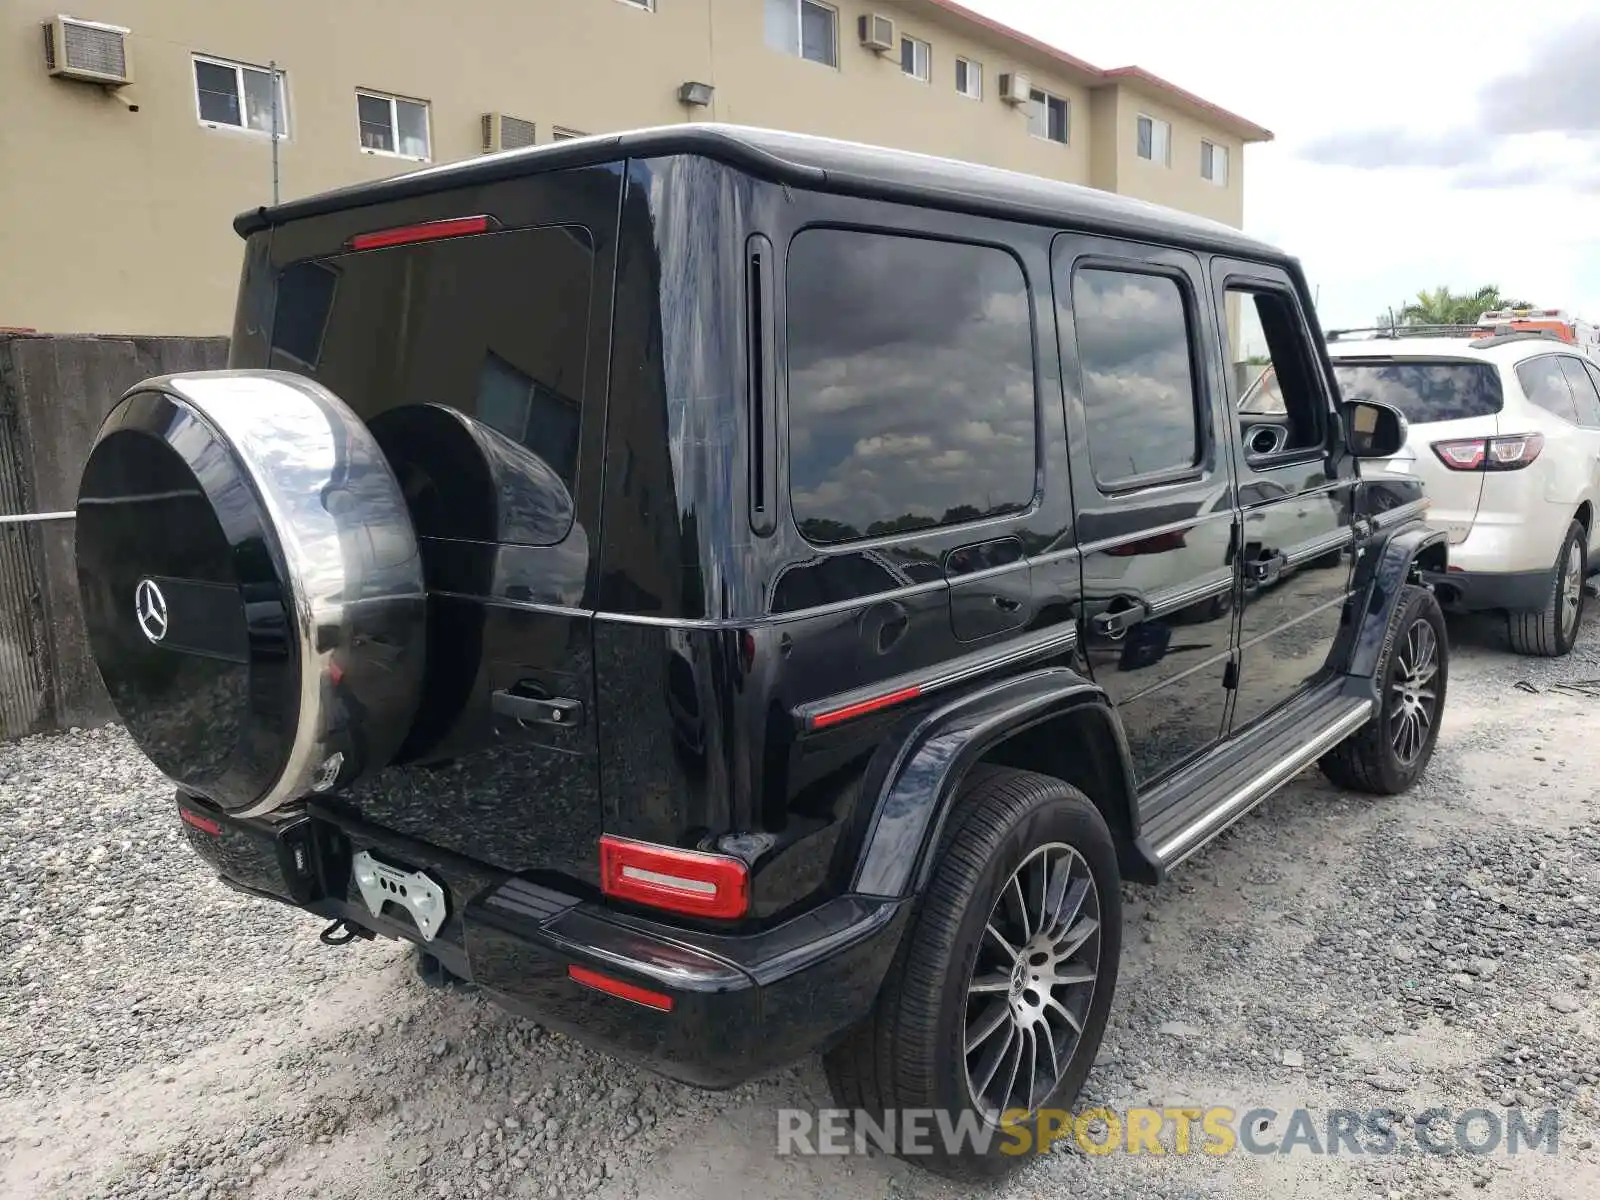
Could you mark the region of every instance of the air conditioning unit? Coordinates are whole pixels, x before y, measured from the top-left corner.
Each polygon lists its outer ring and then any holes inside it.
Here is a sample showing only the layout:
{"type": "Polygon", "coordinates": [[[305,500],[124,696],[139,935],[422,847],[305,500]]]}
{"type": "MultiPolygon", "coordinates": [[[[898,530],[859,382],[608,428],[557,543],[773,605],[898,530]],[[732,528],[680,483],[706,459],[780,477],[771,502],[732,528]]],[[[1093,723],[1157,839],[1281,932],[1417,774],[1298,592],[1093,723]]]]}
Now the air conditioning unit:
{"type": "Polygon", "coordinates": [[[533,122],[501,113],[484,113],[481,118],[482,140],[482,152],[487,153],[524,148],[535,145],[536,126],[533,122]]]}
{"type": "Polygon", "coordinates": [[[58,15],[54,20],[43,22],[46,68],[51,76],[94,83],[112,87],[120,87],[132,83],[132,71],[127,41],[130,30],[124,27],[58,15]]]}
{"type": "Polygon", "coordinates": [[[999,76],[1000,97],[1003,102],[1013,105],[1023,105],[1029,102],[1032,89],[1031,80],[1027,75],[1019,73],[1006,73],[999,76]]]}
{"type": "Polygon", "coordinates": [[[892,18],[878,14],[870,13],[859,17],[859,32],[860,42],[863,47],[880,53],[896,49],[897,45],[895,24],[892,18]]]}

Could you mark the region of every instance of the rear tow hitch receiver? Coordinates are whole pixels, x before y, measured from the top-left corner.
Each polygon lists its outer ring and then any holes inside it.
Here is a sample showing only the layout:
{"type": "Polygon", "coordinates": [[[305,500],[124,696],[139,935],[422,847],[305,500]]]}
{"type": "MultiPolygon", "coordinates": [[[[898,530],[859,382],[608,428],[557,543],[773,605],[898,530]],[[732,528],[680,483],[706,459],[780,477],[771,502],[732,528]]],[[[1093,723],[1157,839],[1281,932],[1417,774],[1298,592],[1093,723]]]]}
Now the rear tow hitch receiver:
{"type": "Polygon", "coordinates": [[[383,917],[385,906],[391,904],[400,908],[410,916],[424,941],[432,941],[445,920],[447,909],[445,890],[424,873],[406,870],[381,862],[368,851],[361,851],[352,858],[353,879],[369,911],[376,917],[383,917]]]}
{"type": "Polygon", "coordinates": [[[371,940],[376,936],[370,931],[345,919],[340,919],[333,922],[320,933],[319,940],[324,944],[330,946],[345,946],[358,939],[371,940]]]}

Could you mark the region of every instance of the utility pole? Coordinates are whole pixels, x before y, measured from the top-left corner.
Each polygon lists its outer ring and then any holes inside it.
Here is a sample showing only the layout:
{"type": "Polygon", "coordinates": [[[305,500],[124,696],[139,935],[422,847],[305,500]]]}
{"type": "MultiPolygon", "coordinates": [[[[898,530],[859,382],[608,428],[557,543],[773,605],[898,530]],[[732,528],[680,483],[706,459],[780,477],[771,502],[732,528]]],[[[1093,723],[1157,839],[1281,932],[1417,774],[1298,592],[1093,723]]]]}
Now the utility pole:
{"type": "Polygon", "coordinates": [[[269,76],[271,120],[272,203],[275,207],[280,201],[280,174],[279,159],[280,109],[281,79],[274,60],[269,62],[269,76]]]}

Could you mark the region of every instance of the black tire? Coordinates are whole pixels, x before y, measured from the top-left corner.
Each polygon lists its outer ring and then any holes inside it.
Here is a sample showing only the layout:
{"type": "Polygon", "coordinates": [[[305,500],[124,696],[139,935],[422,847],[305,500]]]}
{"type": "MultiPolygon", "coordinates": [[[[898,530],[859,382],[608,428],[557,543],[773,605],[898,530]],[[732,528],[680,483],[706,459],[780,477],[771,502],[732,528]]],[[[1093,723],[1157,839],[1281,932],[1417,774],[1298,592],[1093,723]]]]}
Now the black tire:
{"type": "Polygon", "coordinates": [[[1379,706],[1365,725],[1319,760],[1323,773],[1339,787],[1372,794],[1391,795],[1407,791],[1422,774],[1434,750],[1447,693],[1449,649],[1443,616],[1434,594],[1421,586],[1407,585],[1392,618],[1387,645],[1375,673],[1380,695],[1379,706]],[[1434,673],[1420,683],[1413,682],[1418,646],[1428,635],[1432,637],[1434,673]],[[1427,717],[1426,729],[1421,732],[1407,711],[1422,705],[1427,717]],[[1399,727],[1409,719],[1408,728],[1403,732],[1399,727]]]}
{"type": "Polygon", "coordinates": [[[1552,569],[1543,606],[1537,611],[1512,612],[1508,614],[1508,633],[1512,648],[1522,656],[1561,657],[1569,653],[1577,638],[1586,604],[1587,552],[1587,535],[1581,523],[1573,521],[1569,526],[1552,569]]]}
{"type": "MultiPolygon", "coordinates": [[[[967,1061],[966,1035],[999,1005],[1005,1010],[991,1037],[1007,1039],[998,1057],[1006,1062],[1016,1037],[1018,1066],[1061,1060],[1055,1087],[1040,1078],[1030,1116],[1016,1127],[1035,1147],[1040,1109],[1066,1109],[1077,1096],[1098,1052],[1116,983],[1121,937],[1120,886],[1116,845],[1102,815],[1082,793],[1056,778],[1006,768],[980,766],[970,773],[946,825],[935,867],[870,1016],[824,1057],[834,1101],[844,1109],[869,1113],[881,1124],[891,1111],[930,1110],[947,1114],[953,1128],[979,1114],[967,1061]],[[1050,911],[1050,895],[1063,896],[1053,881],[1051,862],[1084,872],[1073,879],[1083,907],[1057,902],[1055,914],[1073,909],[1058,928],[1080,932],[1088,918],[1090,896],[1098,908],[1093,982],[1070,984],[1086,991],[1064,992],[1067,1009],[1080,1004],[1081,1031],[1070,1047],[1051,1044],[1052,1055],[1038,1049],[1056,1035],[1025,1034],[1007,1017],[1027,1002],[1048,1022],[1047,1000],[1026,986],[1033,955],[1014,958],[1010,983],[976,996],[968,989],[996,978],[988,966],[980,979],[973,972],[1004,953],[988,935],[991,922],[1007,923],[996,907],[1017,870],[1042,861],[1041,907],[1050,911]]],[[[907,1161],[955,1179],[998,1179],[1030,1161],[1017,1134],[995,1132],[986,1151],[971,1145],[950,1154],[935,1132],[924,1140],[933,1153],[906,1154],[907,1161]]],[[[1064,958],[1037,968],[1053,975],[1064,958]]],[[[1037,937],[1048,937],[1042,919],[1037,937]]]]}

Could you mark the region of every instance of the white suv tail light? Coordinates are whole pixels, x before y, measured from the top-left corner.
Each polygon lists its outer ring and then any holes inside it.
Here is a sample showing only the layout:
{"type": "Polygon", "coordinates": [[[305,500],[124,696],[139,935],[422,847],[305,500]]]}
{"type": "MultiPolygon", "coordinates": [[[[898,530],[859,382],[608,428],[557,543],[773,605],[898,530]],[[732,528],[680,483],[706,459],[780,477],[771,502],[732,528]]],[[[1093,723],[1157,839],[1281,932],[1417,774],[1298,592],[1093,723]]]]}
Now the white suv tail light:
{"type": "Polygon", "coordinates": [[[1448,469],[1459,471],[1519,470],[1536,461],[1543,447],[1545,437],[1538,433],[1446,440],[1432,443],[1433,452],[1448,469]]]}

